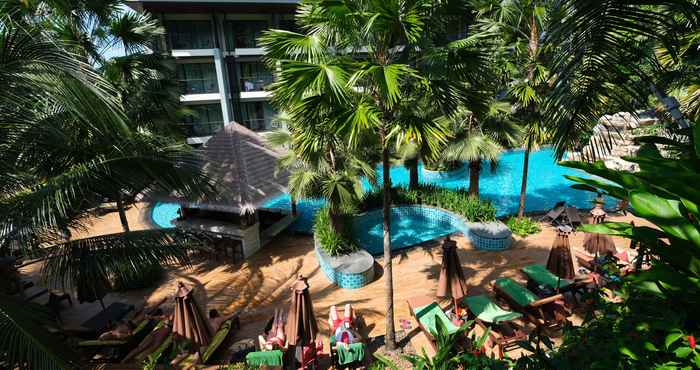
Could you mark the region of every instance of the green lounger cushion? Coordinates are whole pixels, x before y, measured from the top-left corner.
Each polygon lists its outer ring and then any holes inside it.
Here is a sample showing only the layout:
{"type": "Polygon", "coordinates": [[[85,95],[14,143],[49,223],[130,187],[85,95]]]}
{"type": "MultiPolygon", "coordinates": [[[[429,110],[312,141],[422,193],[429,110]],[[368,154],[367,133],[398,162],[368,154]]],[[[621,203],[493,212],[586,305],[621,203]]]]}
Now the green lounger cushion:
{"type": "Polygon", "coordinates": [[[449,334],[456,332],[459,328],[451,322],[442,309],[436,302],[434,302],[426,306],[415,308],[415,314],[417,319],[425,328],[429,330],[431,334],[438,332],[437,327],[437,322],[440,321],[446,328],[449,334]]]}
{"type": "Polygon", "coordinates": [[[533,302],[537,301],[539,298],[533,293],[526,288],[509,278],[501,278],[496,280],[495,284],[502,292],[506,294],[516,303],[521,306],[526,306],[533,302]]]}
{"type": "Polygon", "coordinates": [[[476,296],[469,296],[464,298],[464,302],[475,316],[482,321],[489,323],[497,323],[503,321],[508,321],[517,319],[523,316],[519,313],[505,310],[493,302],[491,299],[484,295],[478,295],[476,296]]]}
{"type": "Polygon", "coordinates": [[[364,343],[353,343],[348,346],[342,345],[338,345],[337,347],[338,363],[341,365],[346,365],[354,363],[361,363],[364,359],[364,343]]]}
{"type": "Polygon", "coordinates": [[[219,329],[212,339],[202,357],[202,362],[206,364],[211,357],[221,345],[228,336],[231,330],[233,323],[233,318],[224,322],[219,329]]]}
{"type": "Polygon", "coordinates": [[[280,350],[275,350],[271,351],[261,351],[248,353],[246,356],[246,361],[247,365],[252,366],[258,367],[263,366],[283,366],[283,352],[280,350]]]}
{"type": "Polygon", "coordinates": [[[555,290],[557,289],[557,284],[559,284],[559,288],[564,288],[572,284],[573,281],[566,279],[561,279],[557,276],[548,270],[544,265],[538,264],[532,264],[521,269],[531,279],[537,283],[537,284],[542,285],[550,289],[555,290]]]}

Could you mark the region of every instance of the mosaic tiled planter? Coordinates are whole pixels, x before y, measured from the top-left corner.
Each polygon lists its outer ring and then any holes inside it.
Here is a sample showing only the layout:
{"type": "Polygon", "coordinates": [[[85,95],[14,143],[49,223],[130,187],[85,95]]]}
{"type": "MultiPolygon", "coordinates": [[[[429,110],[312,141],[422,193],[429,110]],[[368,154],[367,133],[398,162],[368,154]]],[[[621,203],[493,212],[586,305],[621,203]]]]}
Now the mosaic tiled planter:
{"type": "Polygon", "coordinates": [[[346,255],[334,257],[329,255],[319,247],[320,245],[314,236],[315,252],[321,269],[329,280],[342,288],[349,289],[358,289],[368,284],[374,280],[374,259],[367,251],[362,250],[346,255]]]}
{"type": "Polygon", "coordinates": [[[509,248],[511,245],[513,240],[511,230],[502,222],[496,221],[494,222],[472,223],[467,223],[468,231],[468,236],[476,248],[484,250],[500,251],[509,248]]]}

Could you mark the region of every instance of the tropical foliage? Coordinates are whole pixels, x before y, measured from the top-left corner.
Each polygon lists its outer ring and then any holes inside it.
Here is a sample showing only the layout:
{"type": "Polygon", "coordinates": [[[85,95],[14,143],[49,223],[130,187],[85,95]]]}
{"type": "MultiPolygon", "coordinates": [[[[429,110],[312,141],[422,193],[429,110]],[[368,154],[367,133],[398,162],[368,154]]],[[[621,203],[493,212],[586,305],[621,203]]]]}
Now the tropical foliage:
{"type": "Polygon", "coordinates": [[[344,220],[342,221],[346,227],[341,232],[332,227],[328,207],[325,207],[318,211],[314,224],[314,237],[326,253],[331,256],[337,256],[354,252],[358,250],[359,246],[352,236],[351,223],[351,215],[343,215],[344,220]]]}
{"type": "Polygon", "coordinates": [[[626,223],[612,222],[596,225],[585,225],[581,230],[619,236],[633,240],[641,259],[635,262],[638,268],[645,262],[645,268],[625,277],[621,288],[615,292],[616,300],[600,296],[590,318],[579,327],[568,328],[561,347],[547,354],[521,360],[523,368],[586,368],[637,369],[660,368],[672,369],[693,368],[700,366],[700,352],[695,346],[695,338],[700,331],[695,309],[700,303],[700,227],[698,223],[700,194],[694,185],[700,178],[700,126],[696,125],[692,136],[685,129],[685,140],[676,142],[664,138],[648,137],[639,156],[625,159],[640,165],[640,171],[636,173],[607,170],[601,162],[593,163],[565,162],[567,166],[581,169],[604,180],[570,177],[578,188],[601,192],[620,199],[628,199],[636,215],[650,221],[655,227],[635,226],[626,223]],[[676,154],[671,157],[664,157],[655,144],[664,144],[676,154]]]}
{"type": "Polygon", "coordinates": [[[510,217],[506,222],[506,224],[511,231],[516,235],[522,237],[526,237],[530,235],[539,233],[541,229],[538,222],[528,217],[510,217]]]}

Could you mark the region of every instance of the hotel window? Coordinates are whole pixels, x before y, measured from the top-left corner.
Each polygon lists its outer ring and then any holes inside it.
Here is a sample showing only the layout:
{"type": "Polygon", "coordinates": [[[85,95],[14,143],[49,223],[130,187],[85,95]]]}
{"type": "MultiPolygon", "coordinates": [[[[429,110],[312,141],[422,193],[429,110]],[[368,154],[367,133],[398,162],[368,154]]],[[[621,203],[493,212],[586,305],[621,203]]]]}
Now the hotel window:
{"type": "Polygon", "coordinates": [[[168,32],[172,49],[209,49],[214,47],[214,44],[212,36],[211,23],[210,21],[169,21],[167,25],[168,32]]]}
{"type": "Polygon", "coordinates": [[[215,68],[213,63],[192,63],[188,64],[177,64],[177,75],[183,90],[183,94],[194,94],[215,93],[219,93],[215,68]]]}
{"type": "Polygon", "coordinates": [[[223,127],[223,117],[220,104],[206,104],[202,105],[195,105],[187,106],[189,112],[183,117],[183,126],[185,126],[186,133],[188,137],[194,137],[211,136],[223,127]]]}
{"type": "Polygon", "coordinates": [[[297,26],[293,16],[282,16],[285,18],[280,19],[279,22],[279,27],[280,29],[298,33],[301,30],[297,26]]]}
{"type": "Polygon", "coordinates": [[[272,82],[272,73],[269,72],[263,63],[257,62],[241,62],[239,64],[240,88],[242,92],[257,91],[261,91],[272,82]]]}
{"type": "Polygon", "coordinates": [[[258,47],[257,38],[261,35],[263,31],[269,28],[267,20],[235,20],[233,21],[228,21],[225,26],[227,45],[228,49],[231,50],[237,48],[254,48],[258,47]]]}

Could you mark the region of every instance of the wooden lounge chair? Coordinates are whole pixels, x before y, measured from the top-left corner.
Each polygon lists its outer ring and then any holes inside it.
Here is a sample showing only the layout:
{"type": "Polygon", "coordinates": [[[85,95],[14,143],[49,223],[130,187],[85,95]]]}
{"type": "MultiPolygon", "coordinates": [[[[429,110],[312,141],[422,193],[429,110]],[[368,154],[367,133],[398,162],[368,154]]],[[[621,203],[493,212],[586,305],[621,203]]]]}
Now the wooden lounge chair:
{"type": "Polygon", "coordinates": [[[212,338],[209,344],[200,356],[194,354],[190,354],[179,362],[178,361],[178,366],[184,368],[188,368],[197,364],[208,364],[213,357],[222,346],[225,341],[233,331],[233,328],[240,329],[240,323],[237,315],[222,323],[216,334],[212,338]]]}
{"type": "Polygon", "coordinates": [[[522,330],[523,325],[516,323],[522,319],[523,315],[519,313],[505,310],[492,301],[490,298],[484,295],[464,297],[463,302],[471,316],[476,320],[477,325],[480,325],[485,332],[486,328],[491,328],[489,336],[494,345],[497,349],[499,358],[503,358],[504,351],[517,346],[517,342],[523,340],[527,340],[528,334],[522,330]]]}
{"type": "Polygon", "coordinates": [[[575,282],[572,280],[562,279],[552,273],[542,264],[534,264],[523,267],[521,270],[527,277],[531,281],[540,286],[544,286],[546,288],[555,292],[563,292],[575,288],[575,282]]]}
{"type": "Polygon", "coordinates": [[[494,282],[493,287],[498,297],[502,298],[513,308],[524,314],[527,319],[537,326],[552,327],[558,327],[565,321],[569,313],[563,305],[556,304],[557,301],[563,301],[563,294],[558,294],[544,298],[540,298],[523,286],[509,278],[500,278],[494,282]]]}
{"type": "Polygon", "coordinates": [[[417,321],[421,329],[431,342],[434,347],[435,343],[435,335],[438,331],[437,326],[437,321],[441,322],[446,329],[448,334],[452,334],[459,330],[459,327],[452,323],[438,303],[428,297],[416,297],[408,300],[407,301],[411,314],[417,321]]]}
{"type": "Polygon", "coordinates": [[[557,226],[561,224],[560,219],[564,212],[566,207],[564,202],[559,202],[549,211],[542,217],[541,217],[539,221],[548,221],[557,226]]]}
{"type": "Polygon", "coordinates": [[[91,340],[85,340],[78,342],[78,346],[82,351],[89,352],[90,362],[118,362],[132,349],[136,347],[157,325],[157,321],[148,319],[144,319],[137,325],[129,336],[125,338],[104,340],[99,339],[91,340]],[[104,355],[104,352],[110,352],[108,355],[104,355]]]}

